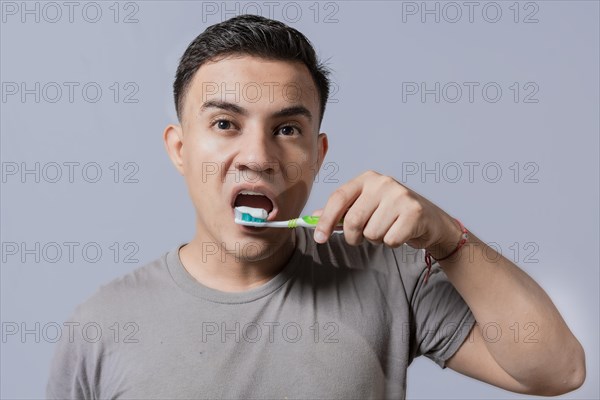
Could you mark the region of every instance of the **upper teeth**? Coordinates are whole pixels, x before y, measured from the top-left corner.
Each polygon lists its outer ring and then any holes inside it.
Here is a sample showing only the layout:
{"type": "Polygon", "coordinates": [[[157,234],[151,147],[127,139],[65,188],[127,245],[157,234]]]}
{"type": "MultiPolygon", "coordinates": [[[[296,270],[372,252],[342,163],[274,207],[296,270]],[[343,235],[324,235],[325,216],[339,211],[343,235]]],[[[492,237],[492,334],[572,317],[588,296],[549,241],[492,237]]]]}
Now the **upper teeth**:
{"type": "Polygon", "coordinates": [[[252,195],[260,195],[264,196],[264,194],[247,190],[242,190],[243,191],[239,192],[239,194],[252,195]]]}

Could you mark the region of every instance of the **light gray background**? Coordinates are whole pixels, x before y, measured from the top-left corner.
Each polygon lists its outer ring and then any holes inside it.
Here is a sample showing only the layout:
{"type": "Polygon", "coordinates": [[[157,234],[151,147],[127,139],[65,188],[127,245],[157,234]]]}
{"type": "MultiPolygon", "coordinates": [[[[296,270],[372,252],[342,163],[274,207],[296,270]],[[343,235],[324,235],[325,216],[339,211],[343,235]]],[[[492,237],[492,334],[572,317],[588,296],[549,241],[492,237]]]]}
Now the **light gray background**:
{"type": "MultiPolygon", "coordinates": [[[[520,5],[519,23],[514,23],[513,1],[496,3],[503,12],[496,24],[483,19],[482,8],[488,7],[487,19],[494,18],[494,7],[478,1],[471,23],[465,6],[460,21],[449,23],[455,12],[447,7],[438,24],[430,14],[423,24],[419,15],[402,15],[410,3],[357,1],[315,5],[320,11],[316,22],[313,2],[296,2],[303,16],[292,24],[297,9],[277,2],[273,16],[301,30],[312,40],[321,56],[329,59],[338,89],[325,115],[323,129],[330,137],[329,165],[315,186],[305,212],[321,207],[335,188],[368,168],[392,175],[461,220],[484,241],[493,242],[547,291],[587,353],[587,381],[581,389],[560,398],[585,399],[598,398],[599,266],[598,242],[599,5],[597,1],[541,1],[520,5]],[[417,95],[402,101],[402,82],[481,83],[471,104],[464,90],[461,101],[435,103],[431,94],[423,104],[417,95]],[[433,175],[401,175],[412,162],[432,168],[436,162],[447,168],[437,183],[433,175]],[[495,81],[504,91],[496,104],[482,99],[481,86],[495,81]],[[462,178],[454,184],[452,165],[479,161],[472,183],[464,166],[462,178]],[[526,82],[538,84],[537,103],[523,103],[526,82]],[[493,184],[494,169],[482,176],[482,164],[498,162],[503,178],[493,184]],[[514,81],[521,84],[520,98],[515,104],[510,86],[514,81]],[[518,161],[521,173],[515,182],[511,165],[518,161]],[[324,23],[325,16],[333,12],[337,22],[324,23]],[[522,22],[532,11],[538,23],[522,22]],[[523,182],[529,171],[538,182],[523,182]],[[525,256],[535,250],[538,264],[525,256]]],[[[87,22],[81,14],[86,2],[78,3],[71,23],[66,6],[55,24],[56,12],[40,3],[40,23],[32,16],[4,11],[1,32],[1,81],[21,83],[80,82],[72,104],[64,85],[63,98],[55,103],[6,95],[1,104],[1,155],[5,174],[13,163],[51,168],[52,162],[100,163],[103,175],[98,183],[86,183],[78,166],[71,184],[65,167],[60,182],[35,181],[33,176],[6,175],[2,185],[1,206],[3,257],[1,272],[1,318],[4,330],[15,323],[33,330],[39,322],[40,342],[32,334],[7,336],[2,343],[0,396],[7,399],[43,397],[53,344],[44,339],[53,337],[52,324],[64,321],[76,305],[102,284],[158,257],[179,242],[192,238],[194,213],[183,180],[169,162],[160,137],[165,126],[175,120],[171,86],[179,57],[192,39],[206,27],[223,19],[221,15],[204,15],[201,1],[141,1],[119,4],[119,23],[114,22],[113,2],[98,2],[103,17],[96,23],[87,22]],[[24,243],[30,248],[52,242],[79,242],[73,263],[65,254],[55,263],[6,254],[9,242],[24,243]],[[80,89],[86,82],[97,82],[104,91],[96,104],[83,100],[80,89]],[[97,242],[104,254],[99,263],[88,262],[81,257],[82,245],[97,242]],[[123,183],[126,162],[136,162],[138,183],[123,183]],[[138,245],[137,263],[123,263],[126,242],[138,245]],[[123,103],[127,81],[138,86],[137,103],[123,103]],[[116,104],[109,86],[118,81],[122,91],[116,104]],[[112,163],[120,162],[120,183],[113,183],[112,163]],[[122,247],[117,263],[109,247],[115,241],[122,247]],[[133,11],[138,23],[122,23],[125,16],[133,11]]],[[[420,357],[409,369],[408,397],[416,399],[450,398],[499,399],[524,397],[469,379],[420,357]]],[[[269,16],[268,6],[258,1],[262,15],[269,16]]],[[[94,7],[87,6],[88,18],[94,18],[94,7]]],[[[221,1],[209,4],[224,12],[221,1]]]]}

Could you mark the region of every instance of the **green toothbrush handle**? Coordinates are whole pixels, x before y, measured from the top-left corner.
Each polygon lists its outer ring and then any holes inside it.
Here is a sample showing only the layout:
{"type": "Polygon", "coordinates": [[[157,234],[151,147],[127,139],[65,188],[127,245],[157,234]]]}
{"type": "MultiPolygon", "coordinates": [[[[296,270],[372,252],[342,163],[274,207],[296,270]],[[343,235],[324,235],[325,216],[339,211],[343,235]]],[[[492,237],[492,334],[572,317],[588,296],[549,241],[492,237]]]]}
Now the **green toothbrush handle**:
{"type": "MultiPolygon", "coordinates": [[[[290,220],[288,224],[288,227],[293,228],[297,226],[302,226],[310,228],[314,228],[316,227],[318,222],[319,222],[319,217],[317,216],[304,216],[299,218],[290,220]]],[[[341,227],[343,223],[343,217],[338,223],[335,227],[341,228],[341,227]]]]}

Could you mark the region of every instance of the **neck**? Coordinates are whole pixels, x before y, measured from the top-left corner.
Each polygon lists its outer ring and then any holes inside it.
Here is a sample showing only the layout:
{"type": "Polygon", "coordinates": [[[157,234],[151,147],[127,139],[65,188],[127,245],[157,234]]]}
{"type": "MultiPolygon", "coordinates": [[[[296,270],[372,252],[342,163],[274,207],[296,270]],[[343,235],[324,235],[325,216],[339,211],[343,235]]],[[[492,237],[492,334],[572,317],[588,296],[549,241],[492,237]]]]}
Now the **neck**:
{"type": "Polygon", "coordinates": [[[232,254],[221,246],[208,249],[203,244],[217,242],[213,241],[207,241],[204,236],[197,233],[193,240],[181,248],[179,253],[181,261],[186,270],[200,283],[210,288],[226,292],[239,292],[246,291],[264,284],[270,280],[282,270],[291,258],[297,241],[296,232],[292,229],[288,240],[283,240],[267,249],[265,258],[255,257],[250,261],[239,254],[232,254]]]}

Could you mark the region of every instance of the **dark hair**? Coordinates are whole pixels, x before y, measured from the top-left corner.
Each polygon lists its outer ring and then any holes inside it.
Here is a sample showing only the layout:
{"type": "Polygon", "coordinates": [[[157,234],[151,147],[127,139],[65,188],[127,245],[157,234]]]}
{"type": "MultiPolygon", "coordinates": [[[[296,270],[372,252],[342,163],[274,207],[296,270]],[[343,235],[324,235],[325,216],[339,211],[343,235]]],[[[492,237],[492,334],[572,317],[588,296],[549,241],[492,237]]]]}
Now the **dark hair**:
{"type": "Polygon", "coordinates": [[[181,122],[182,105],[194,75],[201,65],[222,56],[237,54],[245,54],[270,59],[285,61],[298,61],[304,63],[310,72],[319,93],[320,103],[320,122],[322,121],[329,93],[330,82],[328,78],[329,72],[328,68],[318,60],[315,51],[310,42],[301,32],[281,22],[256,15],[245,14],[229,19],[209,27],[192,41],[184,53],[180,60],[173,86],[174,97],[177,116],[181,122]]]}

